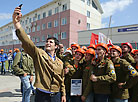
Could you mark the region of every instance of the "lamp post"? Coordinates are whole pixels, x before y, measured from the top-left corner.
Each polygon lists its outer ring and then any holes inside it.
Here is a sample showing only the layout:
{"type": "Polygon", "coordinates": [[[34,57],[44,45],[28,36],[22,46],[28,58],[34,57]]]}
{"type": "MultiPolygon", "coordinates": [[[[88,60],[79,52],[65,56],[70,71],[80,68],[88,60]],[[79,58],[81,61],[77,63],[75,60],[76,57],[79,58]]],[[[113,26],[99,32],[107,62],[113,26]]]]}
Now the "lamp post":
{"type": "MultiPolygon", "coordinates": [[[[60,17],[61,19],[60,14],[60,8],[61,4],[60,0],[59,0],[58,5],[59,9],[58,13],[59,12],[58,16],[59,22],[59,29],[58,34],[59,36],[61,32],[60,29],[61,31],[60,24],[61,26],[60,21],[60,17]]],[[[60,36],[60,38],[59,41],[61,38],[60,36]]]]}

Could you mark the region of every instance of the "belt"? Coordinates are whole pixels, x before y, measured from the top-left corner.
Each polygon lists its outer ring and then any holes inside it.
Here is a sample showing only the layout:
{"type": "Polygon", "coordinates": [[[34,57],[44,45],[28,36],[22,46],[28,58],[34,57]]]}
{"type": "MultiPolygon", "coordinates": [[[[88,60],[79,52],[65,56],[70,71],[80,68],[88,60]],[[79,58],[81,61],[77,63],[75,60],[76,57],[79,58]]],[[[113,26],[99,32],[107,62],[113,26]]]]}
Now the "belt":
{"type": "Polygon", "coordinates": [[[51,93],[47,93],[47,95],[51,96],[55,96],[58,92],[55,92],[51,93]]]}
{"type": "Polygon", "coordinates": [[[46,93],[41,91],[40,90],[36,88],[36,92],[37,91],[40,93],[42,93],[49,96],[54,96],[58,94],[59,92],[46,93]]]}

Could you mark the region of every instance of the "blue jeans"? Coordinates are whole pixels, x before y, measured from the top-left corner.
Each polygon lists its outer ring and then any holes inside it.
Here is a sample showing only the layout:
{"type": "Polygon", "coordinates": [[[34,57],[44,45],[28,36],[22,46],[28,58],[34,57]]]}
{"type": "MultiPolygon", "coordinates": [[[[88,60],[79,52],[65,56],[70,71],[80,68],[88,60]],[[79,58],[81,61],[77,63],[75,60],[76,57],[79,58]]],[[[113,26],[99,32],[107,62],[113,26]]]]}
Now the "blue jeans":
{"type": "Polygon", "coordinates": [[[25,76],[20,76],[21,81],[23,84],[23,89],[22,102],[30,102],[30,97],[32,88],[31,87],[29,77],[30,79],[30,75],[26,75],[28,76],[23,77],[25,76]]]}
{"type": "Polygon", "coordinates": [[[94,94],[95,98],[95,102],[108,102],[109,96],[108,94],[94,94]]]}
{"type": "Polygon", "coordinates": [[[5,62],[1,62],[0,67],[1,65],[1,74],[5,73],[4,74],[6,73],[5,62]]]}
{"type": "Polygon", "coordinates": [[[12,60],[8,60],[8,71],[11,70],[12,66],[12,60]]]}
{"type": "Polygon", "coordinates": [[[114,102],[128,102],[128,99],[114,99],[113,98],[114,102]]]}
{"type": "Polygon", "coordinates": [[[85,101],[86,102],[94,102],[94,93],[92,91],[87,97],[85,101]]]}

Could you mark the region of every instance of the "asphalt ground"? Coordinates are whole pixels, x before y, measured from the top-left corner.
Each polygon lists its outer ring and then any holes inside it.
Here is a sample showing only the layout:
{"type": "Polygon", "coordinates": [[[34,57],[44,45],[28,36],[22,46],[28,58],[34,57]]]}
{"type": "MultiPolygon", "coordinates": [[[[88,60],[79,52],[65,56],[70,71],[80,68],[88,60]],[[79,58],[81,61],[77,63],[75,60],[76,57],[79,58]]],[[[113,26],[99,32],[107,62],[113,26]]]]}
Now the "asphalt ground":
{"type": "MultiPolygon", "coordinates": [[[[0,102],[21,102],[22,98],[22,95],[20,91],[20,80],[18,76],[15,76],[8,72],[4,75],[0,75],[0,102]]],[[[31,98],[31,102],[34,102],[34,95],[32,95],[31,98]]]]}

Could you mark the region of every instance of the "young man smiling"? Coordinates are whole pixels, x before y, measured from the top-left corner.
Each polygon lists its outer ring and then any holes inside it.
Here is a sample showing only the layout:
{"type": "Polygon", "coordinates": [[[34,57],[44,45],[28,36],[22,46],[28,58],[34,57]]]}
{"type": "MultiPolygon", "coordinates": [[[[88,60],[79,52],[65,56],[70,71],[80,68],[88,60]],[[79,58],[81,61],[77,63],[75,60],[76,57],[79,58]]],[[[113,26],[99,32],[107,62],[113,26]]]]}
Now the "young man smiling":
{"type": "Polygon", "coordinates": [[[27,53],[33,58],[35,70],[35,75],[36,75],[34,87],[35,85],[36,89],[35,102],[66,102],[65,91],[64,79],[64,75],[63,64],[61,60],[55,56],[55,53],[59,43],[57,39],[53,37],[47,39],[46,42],[45,47],[46,51],[43,50],[36,47],[34,43],[29,39],[27,35],[24,31],[22,27],[21,28],[20,20],[22,16],[21,12],[20,7],[16,7],[13,14],[13,22],[16,29],[16,34],[19,39],[22,43],[22,46],[27,53]],[[60,97],[61,96],[63,97],[60,97]]]}

